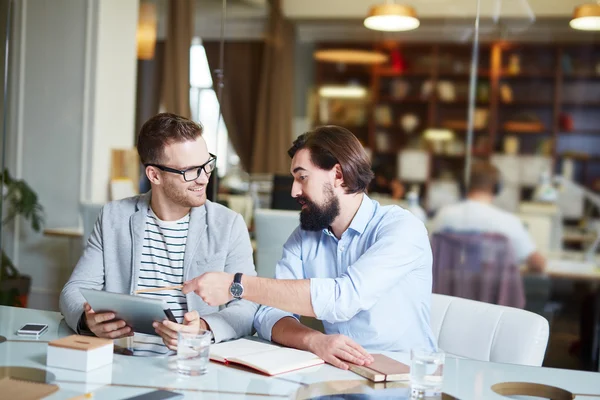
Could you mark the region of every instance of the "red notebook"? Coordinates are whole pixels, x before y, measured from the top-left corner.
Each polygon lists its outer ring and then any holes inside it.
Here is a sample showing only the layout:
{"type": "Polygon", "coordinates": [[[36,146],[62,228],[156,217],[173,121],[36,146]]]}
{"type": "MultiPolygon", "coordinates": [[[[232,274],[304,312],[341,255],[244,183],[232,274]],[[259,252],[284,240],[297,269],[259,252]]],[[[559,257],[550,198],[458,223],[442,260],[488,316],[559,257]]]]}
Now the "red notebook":
{"type": "Polygon", "coordinates": [[[274,344],[245,339],[239,339],[237,340],[211,345],[210,350],[210,359],[217,362],[237,364],[250,368],[267,375],[276,375],[292,371],[317,365],[324,364],[323,360],[314,354],[309,352],[280,346],[274,344]]]}

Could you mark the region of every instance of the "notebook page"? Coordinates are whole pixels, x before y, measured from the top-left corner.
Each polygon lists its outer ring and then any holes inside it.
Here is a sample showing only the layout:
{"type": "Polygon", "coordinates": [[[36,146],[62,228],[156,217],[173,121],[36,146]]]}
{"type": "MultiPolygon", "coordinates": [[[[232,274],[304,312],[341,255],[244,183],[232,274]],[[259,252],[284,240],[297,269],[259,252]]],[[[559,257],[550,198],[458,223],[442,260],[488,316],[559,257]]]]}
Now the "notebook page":
{"type": "Polygon", "coordinates": [[[309,352],[290,348],[279,348],[279,349],[263,353],[248,354],[243,356],[233,357],[228,359],[229,361],[241,364],[255,369],[268,375],[275,375],[317,365],[324,364],[323,360],[314,354],[309,352]]]}
{"type": "Polygon", "coordinates": [[[267,343],[244,339],[232,340],[234,341],[223,342],[210,346],[210,351],[209,355],[210,359],[222,362],[226,361],[233,357],[238,357],[250,354],[261,354],[265,352],[279,349],[280,347],[276,345],[267,343]]]}

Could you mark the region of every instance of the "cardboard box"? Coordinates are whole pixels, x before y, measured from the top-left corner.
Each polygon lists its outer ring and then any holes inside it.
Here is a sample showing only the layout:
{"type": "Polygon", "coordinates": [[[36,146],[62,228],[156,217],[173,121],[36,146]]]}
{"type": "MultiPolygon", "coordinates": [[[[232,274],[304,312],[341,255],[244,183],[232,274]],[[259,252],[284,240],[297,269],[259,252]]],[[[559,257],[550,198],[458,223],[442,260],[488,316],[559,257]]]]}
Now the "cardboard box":
{"type": "Polygon", "coordinates": [[[49,342],[47,354],[47,366],[83,371],[89,371],[112,363],[113,359],[113,351],[114,345],[113,340],[94,337],[77,335],[74,335],[49,342]]]}

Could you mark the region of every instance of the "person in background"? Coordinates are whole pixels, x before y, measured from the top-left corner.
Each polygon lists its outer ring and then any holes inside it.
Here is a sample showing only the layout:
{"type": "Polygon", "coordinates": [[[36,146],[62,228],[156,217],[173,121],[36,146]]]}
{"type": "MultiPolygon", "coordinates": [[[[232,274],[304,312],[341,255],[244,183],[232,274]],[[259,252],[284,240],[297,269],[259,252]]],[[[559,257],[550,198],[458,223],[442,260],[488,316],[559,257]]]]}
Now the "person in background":
{"type": "MultiPolygon", "coordinates": [[[[114,339],[134,334],[125,321],[116,319],[113,312],[96,313],[86,302],[79,289],[86,288],[129,294],[137,291],[177,285],[208,270],[217,270],[256,276],[248,231],[241,215],[206,199],[206,189],[216,164],[216,157],[208,152],[202,133],[202,126],[188,119],[169,113],[162,113],[151,118],[142,127],[138,137],[137,149],[152,189],[144,194],[106,204],[102,210],[82,255],[60,296],[60,309],[68,325],[78,333],[114,339]]],[[[201,298],[192,294],[185,296],[180,290],[172,289],[139,294],[142,296],[161,299],[168,303],[177,323],[166,320],[154,322],[154,328],[160,337],[140,335],[133,349],[135,355],[163,354],[176,349],[178,331],[194,332],[210,329],[216,342],[232,339],[252,334],[254,316],[259,305],[244,300],[219,308],[204,303],[201,298]]]]}
{"type": "Polygon", "coordinates": [[[195,292],[211,305],[226,304],[236,297],[263,304],[255,318],[255,327],[261,337],[283,345],[313,352],[329,363],[343,369],[349,368],[347,362],[363,365],[372,362],[374,358],[365,350],[390,351],[406,351],[419,347],[433,349],[437,346],[430,325],[430,309],[432,285],[432,253],[425,225],[408,211],[395,205],[383,206],[368,197],[365,192],[373,176],[369,159],[357,138],[347,129],[336,126],[323,126],[300,136],[287,153],[292,159],[290,171],[294,178],[291,194],[302,206],[300,224],[284,245],[282,258],[276,266],[276,279],[242,276],[237,294],[229,290],[234,275],[225,273],[207,273],[185,283],[183,293],[195,292]],[[309,328],[298,321],[299,314],[323,320],[325,334],[309,328]]]}
{"type": "Polygon", "coordinates": [[[439,210],[429,226],[431,234],[442,231],[448,230],[456,232],[481,232],[502,234],[509,240],[518,262],[527,264],[531,271],[540,272],[545,269],[545,258],[538,252],[532,239],[523,224],[517,216],[498,207],[493,204],[494,197],[499,192],[500,176],[498,169],[488,161],[475,161],[472,166],[470,177],[470,183],[465,201],[443,207],[439,210]]]}

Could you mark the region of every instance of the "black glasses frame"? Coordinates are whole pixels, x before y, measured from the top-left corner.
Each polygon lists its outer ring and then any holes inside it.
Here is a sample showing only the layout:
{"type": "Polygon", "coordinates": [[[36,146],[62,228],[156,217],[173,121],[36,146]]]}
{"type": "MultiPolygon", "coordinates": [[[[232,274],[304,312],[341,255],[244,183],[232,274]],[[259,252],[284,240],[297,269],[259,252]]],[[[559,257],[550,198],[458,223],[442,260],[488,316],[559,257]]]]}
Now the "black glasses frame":
{"type": "Polygon", "coordinates": [[[210,172],[206,171],[206,167],[209,163],[214,162],[216,169],[216,164],[217,156],[211,153],[209,153],[210,158],[207,162],[199,166],[195,166],[184,170],[180,170],[168,167],[158,164],[148,163],[143,165],[146,167],[150,166],[155,167],[163,171],[173,173],[179,174],[183,177],[184,181],[188,182],[196,180],[201,174],[203,170],[209,178],[214,169],[210,172]],[[185,177],[186,173],[196,169],[199,171],[197,176],[193,179],[187,180],[185,177]]]}

